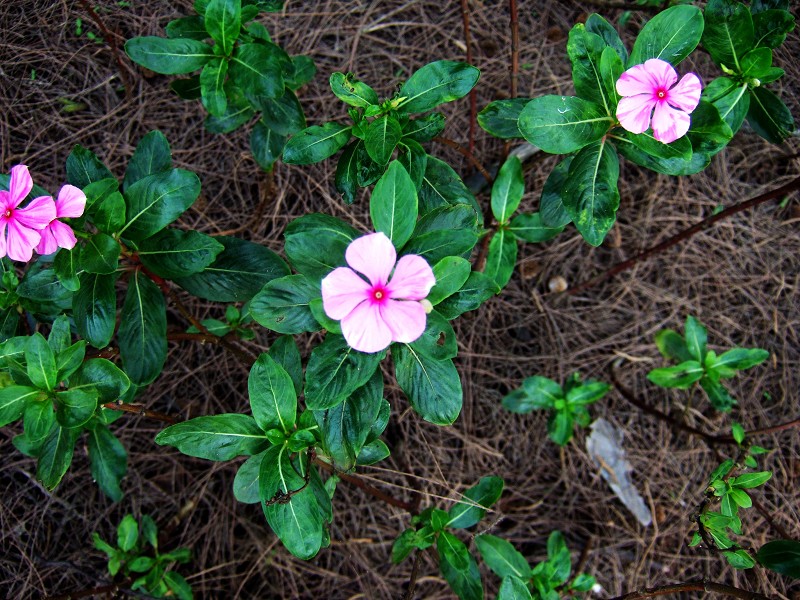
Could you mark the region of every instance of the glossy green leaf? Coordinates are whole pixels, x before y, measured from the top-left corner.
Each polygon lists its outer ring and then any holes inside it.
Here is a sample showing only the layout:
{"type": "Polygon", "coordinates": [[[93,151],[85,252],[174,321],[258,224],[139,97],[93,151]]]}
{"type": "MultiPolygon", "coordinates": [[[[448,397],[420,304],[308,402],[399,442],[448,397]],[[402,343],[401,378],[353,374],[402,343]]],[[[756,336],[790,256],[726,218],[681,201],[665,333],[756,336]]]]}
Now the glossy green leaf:
{"type": "Polygon", "coordinates": [[[41,392],[35,388],[24,386],[12,385],[0,389],[0,427],[3,427],[19,419],[23,414],[26,404],[39,396],[41,392]]]}
{"type": "Polygon", "coordinates": [[[27,375],[33,385],[42,390],[48,391],[53,390],[57,383],[57,368],[54,353],[45,339],[41,334],[37,332],[28,337],[24,352],[27,370],[27,375]]]}
{"type": "Polygon", "coordinates": [[[515,98],[511,99],[493,101],[482,110],[480,112],[477,117],[478,124],[487,132],[491,135],[503,139],[512,139],[522,137],[518,124],[520,114],[525,106],[532,99],[528,98],[515,98]]]}
{"type": "Polygon", "coordinates": [[[468,551],[465,545],[453,535],[445,531],[441,533],[437,541],[437,548],[440,558],[440,570],[443,576],[460,600],[483,600],[483,588],[479,571],[475,560],[468,551]]]}
{"type": "Polygon", "coordinates": [[[406,344],[394,344],[391,349],[398,384],[405,394],[416,412],[425,420],[438,425],[450,425],[458,418],[462,404],[462,389],[459,375],[451,360],[435,360],[415,350],[406,344]]]}
{"type": "Polygon", "coordinates": [[[291,275],[269,281],[252,299],[250,305],[250,311],[255,321],[267,328],[279,333],[290,334],[296,334],[308,331],[316,331],[320,329],[319,325],[311,312],[309,305],[310,301],[320,297],[321,291],[319,285],[302,275],[291,275]]]}
{"type": "MultiPolygon", "coordinates": [[[[78,276],[78,262],[80,255],[80,245],[70,249],[61,248],[56,255],[53,264],[53,269],[62,286],[66,289],[72,292],[78,291],[80,287],[80,280],[78,276]]],[[[13,311],[14,315],[19,314],[13,311]]],[[[124,213],[124,204],[123,206],[123,215],[124,213]]]]}
{"type": "Polygon", "coordinates": [[[119,231],[125,225],[126,219],[126,206],[124,198],[122,194],[118,192],[113,192],[103,199],[102,203],[99,203],[94,211],[92,221],[100,231],[109,234],[113,234],[119,231]]]}
{"type": "Polygon", "coordinates": [[[140,271],[136,270],[129,280],[125,301],[120,316],[120,323],[117,337],[123,366],[131,381],[139,385],[149,384],[161,373],[167,356],[166,325],[166,304],[163,294],[156,284],[140,271]]]}
{"type": "Polygon", "coordinates": [[[291,377],[275,360],[266,353],[262,353],[251,368],[248,380],[248,387],[251,409],[256,422],[264,432],[274,428],[279,428],[286,433],[291,433],[294,427],[297,409],[297,397],[291,377]]]}
{"type": "Polygon", "coordinates": [[[195,173],[179,169],[174,169],[145,177],[126,189],[124,194],[127,206],[127,224],[119,231],[123,237],[136,241],[142,240],[155,234],[177,219],[187,209],[191,206],[200,194],[200,181],[195,173]]]}
{"type": "Polygon", "coordinates": [[[56,420],[56,414],[54,410],[52,401],[47,398],[37,398],[27,402],[23,416],[24,437],[31,446],[37,448],[33,454],[38,454],[39,449],[52,430],[56,420]]]}
{"type": "Polygon", "coordinates": [[[220,117],[224,116],[228,106],[227,97],[224,87],[228,70],[228,62],[220,58],[215,58],[204,66],[200,76],[201,96],[203,105],[210,114],[216,117],[220,117]]]}
{"type": "Polygon", "coordinates": [[[728,390],[718,381],[706,376],[699,379],[699,384],[706,393],[713,407],[720,412],[729,412],[737,402],[730,394],[728,390]]]}
{"type": "Polygon", "coordinates": [[[367,129],[365,139],[365,147],[370,157],[377,163],[383,165],[387,164],[391,157],[395,148],[402,137],[402,130],[400,124],[394,116],[388,114],[380,117],[371,122],[367,129]]]}
{"type": "Polygon", "coordinates": [[[612,48],[621,60],[623,64],[627,62],[628,56],[628,52],[615,28],[599,14],[593,13],[587,18],[585,23],[586,31],[598,35],[608,46],[612,48]]]}
{"type": "Polygon", "coordinates": [[[474,538],[475,544],[484,562],[498,576],[503,578],[511,576],[527,580],[530,573],[530,567],[527,561],[514,547],[511,543],[499,537],[489,534],[482,534],[474,538]]]}
{"type": "Polygon", "coordinates": [[[341,156],[338,161],[335,176],[335,186],[337,190],[342,196],[343,201],[348,205],[354,202],[359,188],[357,174],[360,167],[357,157],[357,151],[359,146],[363,146],[363,140],[356,140],[346,146],[341,156]]]}
{"type": "Polygon", "coordinates": [[[745,473],[729,480],[730,485],[735,488],[742,489],[750,489],[762,485],[772,477],[772,473],[768,471],[745,473]]]}
{"type": "Polygon", "coordinates": [[[376,184],[370,199],[370,214],[375,230],[385,233],[392,241],[396,248],[400,248],[409,240],[416,224],[418,208],[418,201],[415,187],[408,173],[398,161],[392,161],[384,174],[376,184]]]}
{"type": "Polygon", "coordinates": [[[375,91],[368,85],[355,79],[351,74],[346,75],[343,73],[335,72],[331,74],[329,81],[331,89],[338,98],[349,105],[361,108],[366,108],[370,106],[379,104],[379,99],[375,91]]]}
{"type": "Polygon", "coordinates": [[[751,8],[753,18],[755,46],[758,47],[762,46],[773,49],[777,48],[786,40],[786,35],[794,29],[795,23],[794,16],[786,9],[769,9],[757,13],[751,8]]]}
{"type": "Polygon", "coordinates": [[[81,429],[68,429],[55,424],[44,442],[38,455],[37,470],[37,479],[49,490],[54,489],[64,476],[72,461],[75,443],[81,429]]]}
{"type": "Polygon", "coordinates": [[[578,23],[570,31],[567,46],[567,53],[572,64],[572,73],[573,81],[577,95],[581,98],[592,102],[604,108],[606,114],[613,115],[612,108],[615,103],[608,96],[608,91],[601,75],[601,57],[606,45],[604,41],[600,36],[588,31],[584,24],[578,23]]]}
{"type": "Polygon", "coordinates": [[[204,299],[219,302],[244,302],[251,299],[268,281],[290,274],[288,265],[275,253],[262,245],[233,237],[219,236],[214,239],[223,245],[223,250],[209,266],[205,267],[203,271],[189,276],[175,279],[176,283],[191,294],[204,299]]]}
{"type": "Polygon", "coordinates": [[[660,368],[652,370],[647,374],[647,378],[654,384],[662,387],[671,388],[687,389],[702,377],[704,372],[702,365],[698,362],[694,360],[690,360],[673,367],[660,368]]]}
{"type": "Polygon", "coordinates": [[[210,236],[194,231],[186,231],[175,229],[165,229],[140,243],[138,255],[143,264],[153,273],[166,279],[174,279],[201,272],[212,263],[224,248],[222,244],[210,236]]]}
{"type": "Polygon", "coordinates": [[[515,216],[512,220],[507,230],[516,238],[531,243],[539,243],[547,241],[553,238],[563,231],[563,226],[553,227],[544,224],[541,213],[537,212],[535,213],[522,213],[515,216]]]}
{"type": "Polygon", "coordinates": [[[264,99],[258,104],[258,108],[262,111],[262,121],[273,131],[282,136],[293,135],[306,127],[306,120],[301,106],[295,94],[291,91],[287,90],[280,98],[274,99],[264,99]]]}
{"type": "Polygon", "coordinates": [[[464,313],[478,308],[481,304],[500,291],[494,279],[480,272],[473,271],[459,291],[447,298],[437,305],[437,310],[446,318],[451,320],[464,313]]]}
{"type": "Polygon", "coordinates": [[[733,0],[709,0],[704,12],[705,24],[702,40],[703,47],[708,51],[714,61],[719,65],[724,65],[728,68],[740,73],[741,69],[740,58],[754,47],[754,30],[752,17],[749,9],[743,3],[733,0]]]}
{"type": "Polygon", "coordinates": [[[694,316],[687,316],[684,333],[688,350],[693,359],[701,363],[704,361],[706,353],[707,337],[707,330],[694,316]]]}
{"type": "Polygon", "coordinates": [[[114,333],[116,321],[116,306],[115,277],[111,275],[101,275],[84,273],[79,276],[80,282],[80,288],[73,299],[73,315],[78,334],[96,348],[102,348],[108,345],[114,333]]]}
{"type": "Polygon", "coordinates": [[[778,573],[794,579],[800,579],[800,541],[788,540],[777,540],[766,543],[762,546],[756,554],[756,558],[761,565],[778,573]]]}
{"type": "Polygon", "coordinates": [[[665,358],[679,362],[689,361],[693,359],[692,355],[689,350],[683,337],[675,331],[669,329],[665,329],[658,332],[655,337],[655,342],[660,352],[665,358]]]}
{"type": "Polygon", "coordinates": [[[273,44],[261,44],[252,43],[238,45],[229,63],[229,74],[234,83],[238,86],[251,101],[261,98],[279,98],[284,92],[284,83],[282,74],[283,60],[287,58],[282,50],[273,44]]]}
{"type": "Polygon", "coordinates": [[[546,152],[556,154],[568,154],[600,140],[613,124],[614,119],[607,115],[603,107],[581,98],[564,96],[546,95],[532,99],[520,113],[518,124],[521,132],[527,141],[546,152]]]}
{"type": "Polygon", "coordinates": [[[235,498],[240,502],[247,504],[256,504],[260,502],[259,483],[261,463],[266,451],[249,457],[239,468],[234,479],[233,488],[235,498]]]}
{"type": "Polygon", "coordinates": [[[416,352],[436,360],[444,360],[453,358],[457,355],[458,349],[455,333],[451,325],[444,317],[434,310],[427,317],[426,327],[422,335],[410,344],[410,348],[416,352]]]}
{"type": "Polygon", "coordinates": [[[532,597],[527,585],[523,580],[513,576],[505,576],[498,591],[497,600],[530,600],[532,597]]]}
{"type": "MultiPolygon", "coordinates": [[[[98,157],[93,153],[87,149],[79,145],[75,145],[66,162],[66,167],[67,181],[71,184],[83,190],[92,183],[101,181],[105,179],[111,179],[116,186],[116,180],[113,175],[98,157]]],[[[89,195],[87,191],[87,200],[89,195]]]]}
{"type": "Polygon", "coordinates": [[[147,176],[170,170],[172,166],[170,146],[164,134],[157,130],[153,130],[146,134],[139,142],[127,166],[122,189],[126,189],[133,184],[147,176]]]}
{"type": "Polygon", "coordinates": [[[422,143],[430,141],[441,133],[444,129],[446,125],[446,120],[443,114],[435,112],[429,114],[411,119],[403,126],[403,135],[405,139],[411,139],[419,143],[422,143]]]}
{"type": "Polygon", "coordinates": [[[428,64],[413,73],[400,89],[398,96],[405,99],[398,105],[398,110],[405,113],[420,113],[428,111],[443,103],[452,101],[467,95],[477,82],[481,71],[467,63],[444,60],[440,60],[428,64]]]}
{"type": "Polygon", "coordinates": [[[517,157],[512,155],[502,165],[493,183],[491,195],[491,209],[496,220],[501,224],[506,224],[517,209],[524,193],[524,181],[521,162],[517,157]]]}
{"type": "Polygon", "coordinates": [[[239,456],[251,456],[263,451],[268,444],[265,434],[259,427],[253,417],[240,414],[223,414],[196,418],[167,427],[155,437],[156,444],[173,446],[186,455],[214,461],[227,461],[239,456]]]}
{"type": "Polygon", "coordinates": [[[482,477],[479,483],[465,491],[464,499],[450,508],[448,526],[454,528],[467,528],[472,526],[482,519],[486,512],[500,497],[503,491],[504,483],[501,478],[493,476],[482,477]]]}
{"type": "Polygon", "coordinates": [[[512,392],[503,398],[502,403],[506,409],[516,413],[525,414],[533,410],[542,409],[552,409],[556,400],[564,398],[564,392],[558,383],[548,378],[541,376],[533,376],[525,379],[521,388],[512,392]]]}
{"type": "Polygon", "coordinates": [[[119,243],[112,237],[103,233],[97,233],[86,241],[81,253],[80,263],[82,268],[88,273],[101,274],[110,274],[115,272],[119,266],[120,247],[119,243]]]}
{"type": "Polygon", "coordinates": [[[296,270],[314,279],[320,279],[337,267],[345,265],[345,252],[348,245],[355,239],[361,235],[355,228],[336,218],[326,215],[316,213],[303,216],[290,222],[285,231],[285,253],[296,270]]]}
{"type": "Polygon", "coordinates": [[[310,164],[322,161],[334,154],[348,142],[351,136],[351,127],[331,122],[322,125],[309,127],[294,135],[285,145],[283,158],[286,163],[299,165],[310,164]]]}
{"type": "Polygon", "coordinates": [[[227,101],[227,105],[223,114],[219,116],[209,115],[206,119],[205,126],[208,131],[215,134],[223,134],[232,132],[251,120],[255,113],[249,101],[244,98],[241,91],[234,87],[229,79],[225,86],[227,101]]]}
{"type": "Polygon", "coordinates": [[[562,195],[568,179],[569,169],[574,156],[567,156],[554,167],[543,186],[540,201],[540,211],[542,223],[549,227],[564,227],[571,221],[571,217],[564,207],[562,195]]]}
{"type": "Polygon", "coordinates": [[[791,113],[784,103],[772,92],[762,87],[752,89],[749,109],[747,115],[748,122],[761,137],[774,144],[780,144],[793,133],[795,126],[791,113]]]}
{"type": "Polygon", "coordinates": [[[458,291],[462,287],[469,277],[471,269],[471,263],[466,259],[456,256],[449,256],[442,259],[432,266],[436,283],[426,298],[434,306],[438,304],[443,300],[458,291]]]}
{"type": "Polygon", "coordinates": [[[698,7],[687,5],[677,5],[669,8],[659,13],[647,22],[638,35],[627,64],[628,67],[643,63],[650,58],[656,58],[664,60],[676,66],[694,50],[703,36],[704,24],[703,14],[698,7]]]}
{"type": "Polygon", "coordinates": [[[165,32],[169,38],[185,38],[203,41],[209,37],[205,27],[203,16],[186,16],[170,21],[165,27],[165,32]]]}
{"type": "Polygon", "coordinates": [[[758,348],[734,348],[725,352],[717,358],[709,367],[714,370],[726,369],[745,370],[762,363],[769,357],[770,353],[766,350],[758,348]]]}
{"type": "Polygon", "coordinates": [[[90,429],[87,441],[92,477],[106,496],[116,502],[120,501],[123,495],[120,486],[120,482],[127,472],[127,454],[124,447],[103,423],[97,423],[90,429]]]}
{"type": "Polygon", "coordinates": [[[211,37],[219,47],[224,55],[230,55],[240,32],[242,20],[242,0],[209,0],[204,16],[205,27],[211,37]]]}
{"type": "Polygon", "coordinates": [[[286,140],[285,136],[280,135],[268,127],[263,121],[259,120],[253,127],[250,134],[250,146],[253,156],[260,167],[266,171],[272,170],[274,164],[280,157],[285,145],[286,140]]]}
{"type": "Polygon", "coordinates": [[[58,406],[57,415],[57,419],[61,426],[68,428],[76,428],[80,427],[88,422],[94,414],[97,407],[99,397],[98,392],[94,389],[89,388],[87,389],[70,389],[58,392],[56,395],[56,401],[58,406]]]}
{"type": "Polygon", "coordinates": [[[398,145],[398,160],[408,173],[414,185],[415,189],[419,189],[422,185],[427,165],[428,156],[424,148],[417,142],[409,138],[404,138],[398,145]]]}
{"type": "Polygon", "coordinates": [[[157,73],[168,75],[184,74],[200,69],[215,56],[212,47],[202,41],[186,38],[164,38],[153,36],[139,37],[128,40],[125,45],[125,51],[132,60],[138,64],[157,73]]]}
{"type": "Polygon", "coordinates": [[[286,335],[280,337],[271,344],[268,353],[291,377],[295,391],[299,395],[302,391],[302,384],[303,376],[301,363],[301,359],[297,345],[292,336],[286,335]]]}
{"type": "Polygon", "coordinates": [[[491,238],[487,255],[484,272],[487,276],[491,277],[500,288],[505,287],[512,276],[514,268],[516,264],[518,249],[517,241],[514,235],[507,229],[500,228],[491,238]]]}
{"type": "Polygon", "coordinates": [[[447,163],[428,155],[427,163],[422,185],[419,190],[420,214],[424,215],[436,208],[451,205],[465,204],[475,208],[476,214],[480,212],[480,208],[474,196],[469,190],[455,171],[447,163]]]}

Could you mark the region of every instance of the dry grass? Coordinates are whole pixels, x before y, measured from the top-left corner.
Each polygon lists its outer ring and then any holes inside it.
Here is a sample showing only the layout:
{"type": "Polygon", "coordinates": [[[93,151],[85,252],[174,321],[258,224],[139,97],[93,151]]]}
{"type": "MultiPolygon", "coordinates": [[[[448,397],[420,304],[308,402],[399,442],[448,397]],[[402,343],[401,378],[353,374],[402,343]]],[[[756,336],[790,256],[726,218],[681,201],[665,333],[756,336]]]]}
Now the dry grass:
{"type": "MultiPolygon", "coordinates": [[[[734,572],[718,556],[687,548],[691,514],[718,459],[700,442],[638,412],[613,392],[592,410],[623,428],[636,482],[658,517],[652,527],[641,528],[614,498],[585,453],[583,432],[563,451],[546,439],[544,415],[518,417],[500,409],[500,398],[534,373],[562,380],[573,371],[609,381],[609,362],[624,356],[621,379],[640,397],[711,432],[724,432],[730,421],[714,415],[699,394],[666,393],[646,384],[645,371],[661,363],[651,338],[662,327],[680,328],[686,314],[695,314],[708,326],[712,347],[761,346],[771,351],[771,361],[732,382],[739,405],[732,417],[751,429],[798,416],[800,379],[800,236],[795,199],[785,209],[771,203],[730,219],[626,273],[572,298],[546,294],[547,279],[562,274],[572,285],[698,221],[720,203],[728,205],[783,183],[798,172],[796,139],[782,150],[745,131],[702,174],[678,179],[658,176],[623,162],[617,247],[589,248],[572,228],[551,243],[521,247],[520,263],[539,266],[540,274],[524,281],[517,273],[506,291],[457,323],[465,409],[454,427],[440,428],[420,421],[387,379],[393,413],[386,437],[392,458],[360,473],[373,484],[407,499],[417,489],[426,504],[453,498],[483,475],[498,474],[507,482],[503,499],[486,522],[533,561],[541,559],[549,531],[562,530],[576,556],[589,539],[593,540],[586,567],[609,594],[705,576],[781,598],[798,598],[798,585],[764,571],[734,572]]],[[[114,506],[91,484],[85,449],[79,446],[72,469],[53,495],[34,481],[35,464],[10,446],[14,428],[4,428],[0,497],[0,587],[8,598],[32,598],[95,587],[107,581],[102,556],[90,548],[93,530],[108,538],[124,513],[149,513],[162,525],[172,522],[172,544],[192,546],[194,561],[182,570],[201,598],[399,598],[408,580],[412,561],[394,567],[388,562],[392,540],[408,523],[408,516],[342,483],[336,495],[331,547],[307,563],[290,557],[267,528],[259,507],[236,504],[231,490],[235,468],[186,457],[153,444],[159,423],[126,415],[113,426],[130,453],[124,501],[114,506]]],[[[116,62],[108,47],[75,35],[75,19],[98,33],[77,2],[40,0],[29,3],[2,2],[0,48],[0,167],[26,162],[39,183],[55,190],[64,178],[64,160],[75,142],[95,150],[120,177],[139,137],[158,127],[170,139],[176,164],[198,172],[203,182],[202,200],[182,218],[182,224],[213,234],[246,224],[265,190],[265,176],[247,153],[247,131],[217,137],[204,131],[199,103],[181,101],[169,92],[167,76],[146,77],[124,57],[133,86],[129,98],[121,91],[116,62]],[[61,98],[86,105],[81,111],[65,113],[61,98]]],[[[264,17],[273,35],[291,53],[310,53],[320,71],[300,95],[311,124],[345,117],[344,106],[329,93],[326,80],[333,70],[352,71],[386,95],[415,68],[437,58],[464,58],[460,3],[425,0],[354,1],[287,2],[286,14],[264,17]]],[[[245,368],[221,349],[186,344],[171,344],[167,371],[140,399],[150,408],[187,417],[246,410],[245,368]]],[[[572,92],[564,49],[568,30],[590,7],[577,2],[556,3],[520,0],[520,95],[572,92]]],[[[280,251],[285,224],[310,211],[327,212],[366,228],[366,201],[344,207],[332,186],[333,160],[310,167],[279,166],[263,221],[242,235],[280,251]]],[[[479,106],[507,95],[510,38],[506,2],[470,1],[475,62],[484,72],[477,88],[479,106]]],[[[760,440],[775,450],[764,462],[776,474],[758,498],[795,539],[800,537],[800,439],[792,432],[760,440]]],[[[190,2],[133,2],[129,9],[98,1],[103,19],[121,38],[159,33],[170,19],[186,13],[190,2]]],[[[789,72],[782,95],[797,117],[799,39],[795,32],[775,61],[789,72]]],[[[426,554],[420,569],[417,598],[451,598],[432,557],[426,554]]],[[[466,99],[447,107],[449,137],[466,144],[469,109],[466,99]]],[[[524,209],[533,210],[553,159],[547,158],[528,173],[524,209]]],[[[744,524],[754,547],[778,536],[752,509],[744,524]]],[[[486,165],[498,161],[503,145],[479,131],[475,152],[486,165]]],[[[195,316],[220,316],[220,307],[183,296],[195,316]]],[[[470,166],[456,152],[438,146],[432,149],[466,175],[470,166]]],[[[261,352],[274,337],[263,330],[250,349],[261,352]]],[[[186,326],[180,314],[170,308],[170,325],[186,326]]],[[[484,570],[491,594],[497,579],[484,570]]],[[[300,341],[306,357],[310,339],[300,341]]]]}

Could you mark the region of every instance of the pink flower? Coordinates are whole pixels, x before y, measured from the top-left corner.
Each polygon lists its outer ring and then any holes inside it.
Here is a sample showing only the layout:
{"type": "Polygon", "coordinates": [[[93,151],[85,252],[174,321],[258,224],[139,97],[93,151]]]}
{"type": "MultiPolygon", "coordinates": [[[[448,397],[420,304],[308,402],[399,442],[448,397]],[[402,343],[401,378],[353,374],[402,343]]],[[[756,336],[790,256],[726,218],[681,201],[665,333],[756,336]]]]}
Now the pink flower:
{"type": "Polygon", "coordinates": [[[84,212],[86,201],[86,195],[79,189],[71,185],[64,185],[61,189],[55,202],[56,214],[54,218],[41,232],[41,240],[36,249],[39,254],[50,254],[56,251],[59,247],[67,249],[73,248],[77,241],[72,228],[57,219],[66,217],[71,218],[80,217],[84,212]]]}
{"type": "Polygon", "coordinates": [[[16,165],[11,170],[9,191],[0,191],[0,257],[7,256],[13,260],[26,262],[31,259],[34,247],[39,243],[41,236],[38,230],[45,228],[56,216],[55,204],[50,196],[35,197],[25,208],[18,208],[19,205],[31,191],[33,183],[26,165],[16,165]],[[8,231],[6,238],[6,227],[8,231]]]}
{"type": "Polygon", "coordinates": [[[350,243],[344,255],[349,267],[338,267],[321,281],[323,306],[328,317],[341,321],[342,332],[348,344],[356,350],[369,353],[379,352],[394,342],[411,343],[421,336],[426,326],[426,310],[419,301],[426,297],[435,283],[432,269],[422,257],[417,255],[406,255],[397,260],[395,248],[387,236],[380,232],[363,236],[350,243]]]}
{"type": "Polygon", "coordinates": [[[664,143],[670,143],[686,134],[690,126],[690,113],[697,107],[701,93],[701,82],[697,75],[688,72],[679,82],[677,73],[670,63],[659,59],[649,59],[643,64],[637,65],[624,72],[616,82],[617,92],[622,96],[617,108],[616,115],[622,127],[630,132],[639,134],[644,132],[652,125],[654,138],[664,143]]]}

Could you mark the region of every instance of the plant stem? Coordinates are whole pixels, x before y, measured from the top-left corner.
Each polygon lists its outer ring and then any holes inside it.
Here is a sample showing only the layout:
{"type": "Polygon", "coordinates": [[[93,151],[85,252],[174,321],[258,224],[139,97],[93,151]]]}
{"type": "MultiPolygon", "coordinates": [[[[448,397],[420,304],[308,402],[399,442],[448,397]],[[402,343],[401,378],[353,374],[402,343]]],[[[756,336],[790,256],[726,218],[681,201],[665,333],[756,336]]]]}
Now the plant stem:
{"type": "Polygon", "coordinates": [[[432,141],[440,143],[454,149],[467,159],[481,174],[490,185],[493,181],[493,179],[489,172],[475,156],[471,151],[465,148],[455,141],[448,138],[440,137],[435,137],[432,141]]]}
{"type": "Polygon", "coordinates": [[[79,0],[79,2],[86,12],[96,24],[100,30],[104,39],[111,49],[117,63],[119,72],[126,95],[129,99],[132,89],[125,65],[122,60],[120,55],[118,46],[115,38],[115,34],[110,31],[91,5],[88,0],[79,0]]]}
{"type": "Polygon", "coordinates": [[[727,585],[708,581],[709,580],[700,580],[639,590],[615,598],[612,600],[636,600],[684,592],[701,591],[728,595],[728,596],[745,600],[770,600],[767,596],[727,585]]]}
{"type": "Polygon", "coordinates": [[[517,97],[518,93],[519,59],[519,26],[517,4],[516,0],[509,0],[511,39],[511,56],[510,79],[510,96],[512,99],[517,97]]]}
{"type": "Polygon", "coordinates": [[[405,502],[388,495],[367,483],[355,475],[344,473],[338,470],[332,465],[315,457],[313,463],[334,474],[343,480],[361,489],[376,498],[385,502],[390,505],[401,509],[412,514],[415,512],[415,505],[411,503],[405,502]]]}
{"type": "Polygon", "coordinates": [[[181,421],[179,419],[166,414],[146,409],[143,405],[137,404],[124,404],[116,402],[103,403],[103,407],[107,409],[142,416],[171,424],[175,424],[181,421]]]}
{"type": "Polygon", "coordinates": [[[128,579],[119,584],[111,584],[98,587],[60,595],[56,596],[48,596],[43,599],[45,600],[76,600],[95,596],[106,595],[109,597],[132,583],[132,579],[128,579]]]}
{"type": "Polygon", "coordinates": [[[573,288],[566,291],[567,295],[574,295],[592,287],[601,282],[631,268],[638,263],[651,256],[659,254],[665,250],[691,237],[695,234],[709,228],[719,221],[738,213],[772,200],[780,198],[790,193],[800,189],[800,176],[791,182],[748,200],[734,205],[716,214],[709,217],[671,237],[663,242],[629,259],[615,265],[606,271],[573,288]]]}
{"type": "MultiPolygon", "coordinates": [[[[477,116],[477,102],[476,93],[474,88],[469,92],[470,112],[470,116],[468,134],[468,148],[470,153],[474,153],[475,145],[475,128],[477,116]]],[[[468,0],[461,0],[461,3],[466,51],[466,62],[471,65],[473,62],[470,28],[470,24],[468,0]]]]}
{"type": "Polygon", "coordinates": [[[413,600],[415,589],[422,557],[422,550],[417,549],[415,553],[415,557],[406,593],[404,596],[404,600],[413,600]]]}

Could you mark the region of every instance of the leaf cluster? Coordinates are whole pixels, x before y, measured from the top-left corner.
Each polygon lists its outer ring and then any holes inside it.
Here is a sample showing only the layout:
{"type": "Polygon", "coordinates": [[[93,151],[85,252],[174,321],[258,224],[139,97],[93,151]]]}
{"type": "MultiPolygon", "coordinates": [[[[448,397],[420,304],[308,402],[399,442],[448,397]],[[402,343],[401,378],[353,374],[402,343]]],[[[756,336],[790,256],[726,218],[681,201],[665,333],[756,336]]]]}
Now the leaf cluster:
{"type": "Polygon", "coordinates": [[[147,515],[142,516],[139,524],[130,513],[123,518],[117,529],[117,543],[116,547],[104,541],[97,533],[93,534],[94,547],[108,555],[108,570],[112,577],[119,574],[132,579],[131,590],[141,590],[154,598],[175,597],[181,600],[192,600],[193,594],[190,586],[182,576],[171,568],[175,562],[184,564],[190,561],[191,555],[189,548],[182,547],[165,553],[159,553],[158,544],[158,529],[152,518],[147,515]]]}

